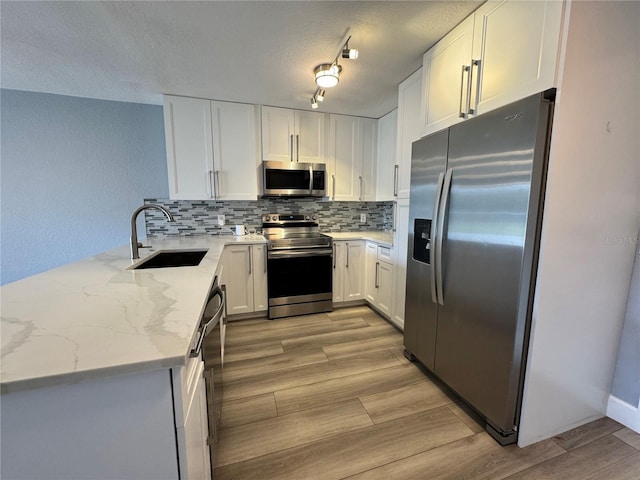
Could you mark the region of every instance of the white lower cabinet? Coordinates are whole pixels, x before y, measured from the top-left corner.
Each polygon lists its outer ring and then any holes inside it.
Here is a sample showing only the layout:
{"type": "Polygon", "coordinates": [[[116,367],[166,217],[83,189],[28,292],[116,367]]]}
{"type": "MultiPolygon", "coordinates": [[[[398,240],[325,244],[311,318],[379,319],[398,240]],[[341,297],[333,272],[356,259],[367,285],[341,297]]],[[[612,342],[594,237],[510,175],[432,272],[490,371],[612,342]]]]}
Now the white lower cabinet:
{"type": "Polygon", "coordinates": [[[333,271],[333,303],[347,302],[365,299],[364,284],[364,270],[365,248],[365,241],[361,240],[351,240],[347,241],[333,241],[334,252],[333,271]]]}
{"type": "Polygon", "coordinates": [[[403,330],[404,326],[405,299],[406,291],[406,270],[408,247],[409,215],[409,199],[398,199],[395,205],[394,225],[395,227],[393,242],[394,246],[392,254],[392,260],[394,267],[392,283],[393,284],[392,295],[391,319],[394,324],[403,330]]]}
{"type": "Polygon", "coordinates": [[[224,250],[222,260],[224,267],[224,283],[226,287],[227,314],[230,315],[251,313],[268,309],[267,299],[266,244],[256,244],[254,245],[227,245],[224,250]]]}
{"type": "Polygon", "coordinates": [[[391,317],[391,309],[393,294],[393,266],[391,262],[391,248],[372,242],[366,242],[365,289],[365,300],[381,313],[388,317],[391,317]]]}
{"type": "Polygon", "coordinates": [[[184,478],[198,480],[202,479],[207,480],[211,479],[211,466],[208,442],[208,425],[206,387],[203,375],[204,363],[201,358],[191,358],[187,365],[178,369],[172,369],[174,394],[176,433],[180,474],[180,478],[184,478]]]}
{"type": "Polygon", "coordinates": [[[88,478],[99,480],[118,479],[169,479],[208,480],[210,476],[209,453],[206,441],[208,428],[201,361],[198,357],[184,367],[173,369],[161,369],[89,380],[72,384],[58,385],[2,394],[2,477],[13,480],[88,478]]]}

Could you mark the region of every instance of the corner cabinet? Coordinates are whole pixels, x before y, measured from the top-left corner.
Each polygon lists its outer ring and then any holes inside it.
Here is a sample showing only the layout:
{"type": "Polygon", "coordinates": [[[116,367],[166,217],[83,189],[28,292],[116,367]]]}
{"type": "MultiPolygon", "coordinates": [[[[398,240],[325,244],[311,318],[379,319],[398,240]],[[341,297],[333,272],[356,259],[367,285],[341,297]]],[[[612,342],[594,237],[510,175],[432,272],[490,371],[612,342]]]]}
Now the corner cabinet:
{"type": "Polygon", "coordinates": [[[259,143],[257,107],[252,105],[164,95],[164,109],[165,134],[169,184],[169,195],[171,199],[199,200],[255,200],[258,196],[259,143]]]}
{"type": "Polygon", "coordinates": [[[564,2],[553,0],[530,2],[511,0],[488,1],[423,55],[422,117],[423,135],[435,132],[468,118],[494,109],[530,95],[553,87],[556,83],[556,67],[564,2]]]}
{"type": "Polygon", "coordinates": [[[326,137],[326,115],[322,113],[263,106],[261,110],[262,140],[262,159],[270,161],[316,163],[325,163],[326,137]]]}
{"type": "Polygon", "coordinates": [[[331,114],[329,118],[330,125],[328,170],[329,176],[328,192],[332,200],[339,201],[370,201],[375,200],[376,164],[377,138],[378,125],[377,120],[368,118],[331,114]]]}
{"type": "Polygon", "coordinates": [[[333,302],[337,303],[361,300],[365,298],[364,285],[365,245],[365,241],[361,240],[337,241],[333,240],[333,246],[334,250],[333,255],[333,302]]]}

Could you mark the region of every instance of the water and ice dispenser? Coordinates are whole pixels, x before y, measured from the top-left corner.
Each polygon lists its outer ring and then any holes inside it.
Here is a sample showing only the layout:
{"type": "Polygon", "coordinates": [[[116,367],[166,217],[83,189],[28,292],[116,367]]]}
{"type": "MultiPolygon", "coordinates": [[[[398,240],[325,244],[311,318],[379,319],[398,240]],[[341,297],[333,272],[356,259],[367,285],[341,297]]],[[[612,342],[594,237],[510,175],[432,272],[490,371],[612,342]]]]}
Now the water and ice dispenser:
{"type": "Polygon", "coordinates": [[[425,219],[415,218],[414,223],[413,259],[430,265],[431,239],[431,231],[432,219],[425,219]]]}

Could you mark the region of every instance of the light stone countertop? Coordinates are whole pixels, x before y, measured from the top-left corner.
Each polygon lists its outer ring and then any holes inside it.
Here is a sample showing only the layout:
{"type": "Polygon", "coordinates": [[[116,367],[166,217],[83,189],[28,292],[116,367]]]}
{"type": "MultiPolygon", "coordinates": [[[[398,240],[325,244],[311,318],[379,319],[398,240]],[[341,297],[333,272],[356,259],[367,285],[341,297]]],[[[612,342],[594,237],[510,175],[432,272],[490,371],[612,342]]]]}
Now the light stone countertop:
{"type": "MultiPolygon", "coordinates": [[[[267,242],[261,235],[233,236],[232,235],[153,238],[146,240],[153,248],[140,250],[141,259],[134,262],[129,257],[129,245],[124,246],[0,287],[1,311],[0,332],[1,338],[0,393],[7,393],[116,375],[185,365],[196,334],[203,308],[225,245],[241,243],[252,244],[267,242]],[[208,252],[198,266],[190,267],[132,270],[127,269],[158,250],[196,249],[207,248],[208,252]]],[[[363,232],[324,232],[336,240],[370,240],[391,247],[393,237],[391,232],[367,231],[363,232]]]]}
{"type": "Polygon", "coordinates": [[[388,247],[393,247],[393,232],[379,231],[363,231],[355,232],[322,232],[325,234],[330,236],[335,240],[369,240],[388,247]]]}
{"type": "Polygon", "coordinates": [[[218,236],[151,238],[146,240],[153,248],[140,250],[141,260],[131,261],[127,245],[0,287],[1,311],[0,333],[1,341],[0,392],[4,393],[53,385],[73,383],[107,376],[180,366],[185,364],[198,328],[201,314],[225,244],[238,243],[265,243],[264,237],[257,235],[238,236],[218,236]],[[132,270],[127,268],[159,250],[208,248],[208,252],[198,266],[190,267],[132,270]]]}

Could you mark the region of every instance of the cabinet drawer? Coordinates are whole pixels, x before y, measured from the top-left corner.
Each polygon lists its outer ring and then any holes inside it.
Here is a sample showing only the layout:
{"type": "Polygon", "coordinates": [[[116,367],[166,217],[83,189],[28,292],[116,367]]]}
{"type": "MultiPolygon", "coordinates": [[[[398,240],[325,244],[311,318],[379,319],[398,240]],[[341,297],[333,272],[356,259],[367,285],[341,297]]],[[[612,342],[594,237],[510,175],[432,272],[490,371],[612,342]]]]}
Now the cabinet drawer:
{"type": "Polygon", "coordinates": [[[392,261],[391,254],[391,248],[389,247],[379,245],[378,248],[377,256],[378,260],[380,260],[390,262],[392,261]]]}

